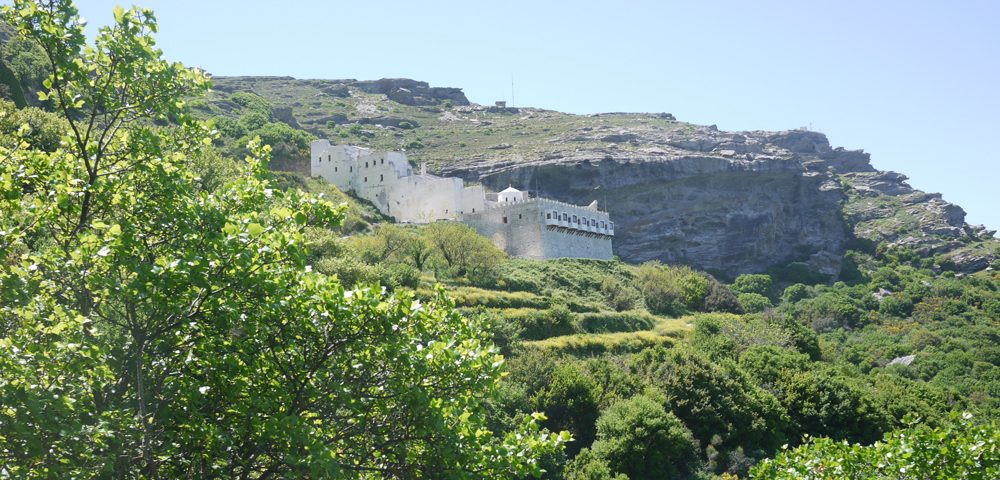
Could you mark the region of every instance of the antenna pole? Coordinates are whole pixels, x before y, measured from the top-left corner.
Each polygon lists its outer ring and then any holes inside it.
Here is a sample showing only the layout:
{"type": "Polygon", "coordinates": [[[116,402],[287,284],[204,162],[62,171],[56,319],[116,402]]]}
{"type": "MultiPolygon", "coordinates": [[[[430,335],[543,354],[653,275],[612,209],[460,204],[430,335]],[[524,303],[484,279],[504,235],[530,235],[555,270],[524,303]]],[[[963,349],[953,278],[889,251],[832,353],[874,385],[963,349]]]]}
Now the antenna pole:
{"type": "Polygon", "coordinates": [[[515,107],[514,98],[514,76],[512,72],[511,77],[511,107],[515,107]]]}

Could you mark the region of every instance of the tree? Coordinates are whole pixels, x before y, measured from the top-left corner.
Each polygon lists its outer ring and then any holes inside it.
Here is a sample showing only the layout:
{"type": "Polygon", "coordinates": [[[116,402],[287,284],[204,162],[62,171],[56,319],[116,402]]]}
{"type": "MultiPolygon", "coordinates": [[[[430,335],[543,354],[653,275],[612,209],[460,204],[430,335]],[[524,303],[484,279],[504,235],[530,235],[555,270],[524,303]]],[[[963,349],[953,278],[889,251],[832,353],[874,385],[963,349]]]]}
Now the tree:
{"type": "Polygon", "coordinates": [[[767,297],[772,285],[772,280],[770,276],[765,274],[742,274],[737,277],[732,286],[733,290],[739,293],[752,294],[756,294],[767,297]]]}
{"type": "Polygon", "coordinates": [[[437,252],[455,276],[466,276],[473,283],[484,285],[489,285],[495,282],[500,264],[505,257],[504,253],[495,247],[489,240],[475,232],[470,226],[455,222],[439,222],[431,223],[425,230],[426,239],[436,247],[437,252]]]}
{"type": "Polygon", "coordinates": [[[347,292],[336,280],[308,268],[304,232],[307,227],[333,227],[342,219],[343,209],[294,189],[285,192],[269,187],[264,167],[270,150],[253,142],[239,175],[208,192],[191,169],[192,158],[211,141],[207,127],[186,116],[181,99],[206,89],[205,75],[163,60],[150,34],[158,28],[150,10],[115,8],[113,25],[99,30],[94,47],[85,47],[81,22],[71,2],[18,0],[3,10],[10,22],[44,49],[52,70],[45,94],[68,123],[65,146],[48,153],[21,141],[14,150],[0,146],[0,391],[0,464],[13,478],[266,478],[395,477],[506,478],[538,472],[537,455],[557,450],[568,437],[539,432],[536,415],[498,435],[486,428],[483,402],[497,389],[504,361],[485,340],[481,323],[461,318],[442,292],[425,304],[406,294],[363,288],[347,292]]]}
{"type": "Polygon", "coordinates": [[[916,426],[886,434],[882,441],[871,445],[850,444],[826,438],[811,438],[806,444],[794,449],[781,452],[776,458],[763,461],[751,470],[751,478],[782,479],[866,479],[873,478],[899,480],[914,479],[979,479],[1000,478],[1000,430],[995,423],[975,424],[968,413],[960,418],[954,415],[949,425],[932,429],[916,426]]]}
{"type": "Polygon", "coordinates": [[[646,305],[652,312],[661,314],[674,315],[680,314],[685,310],[698,310],[703,308],[705,299],[709,292],[709,280],[701,274],[685,266],[664,266],[657,261],[642,263],[636,274],[636,282],[645,299],[646,305]]]}
{"type": "Polygon", "coordinates": [[[645,394],[641,394],[614,404],[601,414],[597,422],[597,439],[591,449],[594,456],[605,461],[612,471],[626,474],[631,480],[676,478],[689,472],[697,461],[697,445],[691,433],[675,415],[664,409],[662,401],[645,394]]]}

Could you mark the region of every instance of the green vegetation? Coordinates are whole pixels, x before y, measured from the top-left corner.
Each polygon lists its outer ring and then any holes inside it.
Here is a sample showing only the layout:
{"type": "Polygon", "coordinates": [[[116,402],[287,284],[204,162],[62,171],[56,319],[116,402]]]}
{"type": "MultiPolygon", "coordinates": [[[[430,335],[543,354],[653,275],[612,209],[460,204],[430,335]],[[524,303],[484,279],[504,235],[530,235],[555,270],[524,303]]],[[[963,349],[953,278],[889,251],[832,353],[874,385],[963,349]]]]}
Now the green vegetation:
{"type": "MultiPolygon", "coordinates": [[[[570,259],[543,261],[510,258],[466,226],[449,221],[416,226],[392,225],[374,209],[320,180],[264,168],[292,167],[313,137],[294,124],[379,148],[414,147],[413,160],[473,161],[500,142],[515,146],[487,153],[494,158],[548,152],[549,139],[641,120],[633,115],[582,117],[536,110],[499,114],[451,104],[411,107],[353,90],[345,98],[322,81],[294,84],[309,91],[283,91],[280,80],[241,90],[239,78],[204,99],[205,75],[163,60],[148,33],[156,28],[150,11],[115,9],[115,25],[100,31],[93,49],[83,50],[84,37],[71,3],[52,1],[56,16],[26,0],[5,8],[12,29],[0,54],[27,91],[41,91],[39,109],[0,102],[0,478],[512,478],[631,479],[654,478],[996,478],[1000,405],[1000,275],[991,269],[964,276],[949,272],[947,258],[886,244],[920,220],[903,211],[888,224],[858,224],[878,234],[855,242],[839,279],[830,279],[793,264],[738,277],[729,285],[687,266],[570,259]]],[[[871,208],[901,208],[882,196],[861,196],[849,190],[845,214],[854,217],[871,208]]],[[[640,117],[665,130],[690,127],[664,118],[640,117]]],[[[970,241],[965,252],[989,247],[970,241]]]]}
{"type": "Polygon", "coordinates": [[[270,148],[250,141],[246,158],[230,178],[205,179],[195,171],[222,162],[203,153],[213,143],[207,126],[187,116],[179,99],[208,87],[206,75],[163,60],[150,35],[157,27],[150,10],[114,8],[114,24],[99,31],[92,48],[84,48],[83,27],[72,3],[17,0],[3,12],[19,33],[38,42],[52,60],[51,88],[42,94],[69,124],[61,146],[52,151],[9,132],[0,145],[0,414],[0,477],[20,478],[516,478],[540,473],[539,459],[556,455],[570,436],[539,430],[543,415],[527,413],[494,430],[487,425],[487,403],[496,397],[505,362],[488,342],[482,322],[461,317],[441,290],[420,301],[407,291],[387,292],[371,285],[346,292],[340,282],[310,267],[306,243],[312,231],[337,227],[346,209],[295,188],[273,189],[264,168],[270,148]]]}

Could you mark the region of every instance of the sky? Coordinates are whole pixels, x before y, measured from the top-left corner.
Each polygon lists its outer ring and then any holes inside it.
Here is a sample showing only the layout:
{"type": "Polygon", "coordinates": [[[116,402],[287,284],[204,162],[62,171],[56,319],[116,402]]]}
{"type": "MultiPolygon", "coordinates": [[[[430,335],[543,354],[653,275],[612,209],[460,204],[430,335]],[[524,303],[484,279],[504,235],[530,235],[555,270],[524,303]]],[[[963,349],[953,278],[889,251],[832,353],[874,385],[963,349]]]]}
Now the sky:
{"type": "MultiPolygon", "coordinates": [[[[433,86],[461,87],[473,103],[501,101],[580,114],[616,111],[673,113],[679,120],[731,130],[783,130],[805,127],[827,134],[832,145],[870,152],[875,168],[905,173],[914,187],[943,196],[966,209],[969,223],[1000,229],[1000,34],[1000,2],[990,0],[945,2],[920,0],[652,1],[385,1],[135,0],[137,4],[154,9],[160,25],[158,43],[167,57],[218,75],[278,75],[322,79],[404,77],[427,81],[433,86]]],[[[92,28],[110,21],[115,1],[89,0],[75,2],[92,28]]]]}

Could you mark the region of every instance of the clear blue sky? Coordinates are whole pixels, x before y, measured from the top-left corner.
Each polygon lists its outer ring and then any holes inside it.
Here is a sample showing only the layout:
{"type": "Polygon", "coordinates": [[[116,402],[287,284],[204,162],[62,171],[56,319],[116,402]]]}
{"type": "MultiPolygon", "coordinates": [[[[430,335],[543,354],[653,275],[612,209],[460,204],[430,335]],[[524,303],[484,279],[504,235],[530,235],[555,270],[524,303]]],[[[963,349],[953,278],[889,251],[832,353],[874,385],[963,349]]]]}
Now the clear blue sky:
{"type": "MultiPolygon", "coordinates": [[[[159,44],[169,57],[220,75],[288,75],[300,78],[358,78],[406,77],[427,81],[432,85],[462,87],[473,102],[485,103],[510,98],[513,75],[515,104],[578,113],[613,111],[672,112],[681,120],[733,130],[780,130],[809,126],[828,135],[833,145],[869,151],[877,168],[902,172],[921,190],[944,193],[944,198],[967,209],[969,221],[1000,229],[1000,166],[1000,1],[707,1],[508,1],[500,2],[147,0],[138,4],[155,9],[160,23],[159,44]]],[[[109,22],[114,1],[89,0],[76,2],[83,16],[93,25],[109,22]]]]}

